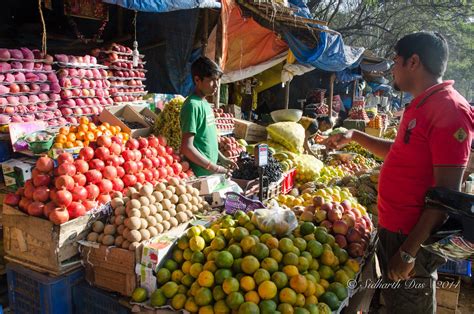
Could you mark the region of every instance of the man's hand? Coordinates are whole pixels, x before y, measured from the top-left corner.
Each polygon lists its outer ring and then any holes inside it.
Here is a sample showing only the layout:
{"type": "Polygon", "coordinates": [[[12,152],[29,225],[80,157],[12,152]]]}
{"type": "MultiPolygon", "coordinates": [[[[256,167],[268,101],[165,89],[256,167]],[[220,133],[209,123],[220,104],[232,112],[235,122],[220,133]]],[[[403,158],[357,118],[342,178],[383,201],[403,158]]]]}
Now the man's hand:
{"type": "Polygon", "coordinates": [[[393,281],[403,280],[407,280],[415,274],[414,269],[415,263],[405,263],[402,259],[399,251],[397,251],[394,256],[390,259],[388,267],[388,277],[393,281]]]}
{"type": "Polygon", "coordinates": [[[237,163],[229,159],[225,158],[224,158],[220,160],[220,163],[226,168],[228,168],[232,170],[238,168],[237,163]]]}
{"type": "Polygon", "coordinates": [[[325,140],[324,140],[322,144],[325,145],[330,148],[335,149],[339,149],[345,145],[352,141],[353,130],[349,130],[348,132],[336,134],[331,136],[325,140]]]}

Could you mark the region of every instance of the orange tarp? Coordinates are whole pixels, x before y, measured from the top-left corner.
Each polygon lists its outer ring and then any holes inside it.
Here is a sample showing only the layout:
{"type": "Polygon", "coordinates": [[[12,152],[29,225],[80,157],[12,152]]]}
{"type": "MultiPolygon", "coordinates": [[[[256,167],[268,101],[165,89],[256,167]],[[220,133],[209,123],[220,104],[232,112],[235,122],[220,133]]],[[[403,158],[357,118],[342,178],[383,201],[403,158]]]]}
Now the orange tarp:
{"type": "Polygon", "coordinates": [[[221,0],[222,5],[221,16],[223,24],[223,54],[222,65],[226,73],[262,63],[288,50],[288,46],[276,33],[269,29],[263,27],[250,17],[243,17],[240,7],[236,4],[234,0],[221,0]]]}

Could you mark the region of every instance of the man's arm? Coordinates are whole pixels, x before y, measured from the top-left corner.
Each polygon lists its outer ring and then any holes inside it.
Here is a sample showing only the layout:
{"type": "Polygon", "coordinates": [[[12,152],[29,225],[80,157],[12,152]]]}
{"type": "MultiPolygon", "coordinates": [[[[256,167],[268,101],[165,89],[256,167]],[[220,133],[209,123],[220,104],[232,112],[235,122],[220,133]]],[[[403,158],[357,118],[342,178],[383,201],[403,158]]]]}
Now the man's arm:
{"type": "Polygon", "coordinates": [[[205,169],[208,169],[213,172],[221,173],[225,173],[226,169],[220,166],[214,164],[210,164],[210,161],[204,156],[195,148],[193,144],[195,134],[187,132],[182,134],[181,152],[186,158],[195,164],[205,169]]]}
{"type": "Polygon", "coordinates": [[[345,133],[341,134],[337,134],[330,137],[323,143],[331,148],[338,149],[349,143],[351,141],[355,141],[368,150],[379,157],[385,159],[394,141],[379,138],[372,136],[360,131],[356,130],[350,130],[345,133]]]}
{"type": "MultiPolygon", "coordinates": [[[[435,209],[426,208],[415,226],[410,233],[405,241],[401,246],[400,249],[415,257],[421,246],[430,236],[434,230],[441,226],[445,222],[447,215],[442,211],[435,209]]],[[[463,167],[434,167],[435,186],[440,187],[444,187],[459,191],[462,183],[462,178],[465,168],[463,167]]],[[[410,278],[410,273],[414,267],[414,263],[408,264],[404,263],[401,259],[399,252],[398,252],[390,259],[389,270],[389,278],[395,281],[399,279],[404,280],[410,278]]]]}

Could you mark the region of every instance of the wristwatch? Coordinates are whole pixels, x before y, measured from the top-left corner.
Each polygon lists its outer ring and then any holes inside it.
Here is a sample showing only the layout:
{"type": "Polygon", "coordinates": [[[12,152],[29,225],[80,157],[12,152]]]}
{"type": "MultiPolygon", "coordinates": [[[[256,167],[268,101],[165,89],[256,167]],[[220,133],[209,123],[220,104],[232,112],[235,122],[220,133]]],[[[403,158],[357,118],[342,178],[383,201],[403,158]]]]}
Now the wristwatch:
{"type": "Polygon", "coordinates": [[[401,258],[404,263],[411,263],[415,262],[416,258],[416,257],[411,256],[410,254],[402,250],[400,250],[400,254],[401,258]]]}

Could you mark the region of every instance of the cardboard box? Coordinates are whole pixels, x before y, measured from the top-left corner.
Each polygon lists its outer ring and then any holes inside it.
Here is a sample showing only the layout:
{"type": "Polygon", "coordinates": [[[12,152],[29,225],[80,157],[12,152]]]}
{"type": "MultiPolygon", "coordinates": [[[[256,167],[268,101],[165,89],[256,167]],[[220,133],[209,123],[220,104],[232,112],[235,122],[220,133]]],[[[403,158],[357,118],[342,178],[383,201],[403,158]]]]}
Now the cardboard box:
{"type": "Polygon", "coordinates": [[[145,137],[149,135],[151,131],[151,127],[131,106],[127,105],[125,106],[121,106],[113,107],[108,109],[104,109],[99,116],[99,120],[102,122],[108,122],[109,124],[119,126],[125,133],[130,133],[132,138],[141,137],[145,137]],[[131,129],[123,122],[118,118],[120,117],[124,118],[126,121],[139,123],[145,127],[136,129],[131,129]]]}
{"type": "Polygon", "coordinates": [[[152,126],[154,125],[158,117],[158,115],[147,107],[148,106],[144,106],[132,105],[131,107],[140,115],[141,115],[148,124],[152,126]]]}
{"type": "Polygon", "coordinates": [[[268,136],[267,132],[266,127],[257,124],[249,121],[238,119],[234,119],[235,124],[235,128],[234,133],[236,138],[243,139],[249,142],[257,142],[266,140],[268,136]]]}
{"type": "Polygon", "coordinates": [[[28,268],[38,271],[45,272],[55,275],[59,275],[78,267],[81,265],[80,261],[77,241],[84,239],[89,232],[90,227],[100,216],[89,214],[69,221],[61,225],[55,225],[50,221],[46,219],[30,216],[4,203],[3,208],[2,219],[4,239],[4,247],[6,255],[6,259],[23,265],[28,268]]]}
{"type": "Polygon", "coordinates": [[[2,163],[2,170],[4,178],[5,184],[8,188],[16,189],[24,185],[27,180],[31,178],[31,171],[35,164],[27,163],[19,159],[11,159],[2,163]]]}

